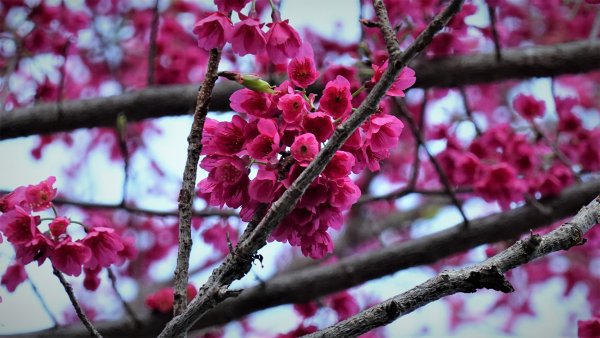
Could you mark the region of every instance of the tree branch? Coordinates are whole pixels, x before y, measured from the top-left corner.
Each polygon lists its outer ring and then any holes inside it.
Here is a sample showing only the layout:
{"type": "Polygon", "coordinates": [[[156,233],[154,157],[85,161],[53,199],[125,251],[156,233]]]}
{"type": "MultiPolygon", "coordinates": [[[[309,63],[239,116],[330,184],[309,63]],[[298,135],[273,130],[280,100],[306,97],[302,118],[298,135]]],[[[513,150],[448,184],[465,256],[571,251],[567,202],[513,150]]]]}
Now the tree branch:
{"type": "Polygon", "coordinates": [[[67,282],[63,275],[60,271],[53,267],[53,273],[59,280],[66,292],[74,308],[77,315],[88,331],[90,336],[98,338],[102,338],[102,336],[94,327],[84,312],[81,308],[76,298],[71,285],[67,282]]]}
{"type": "Polygon", "coordinates": [[[581,245],[585,242],[583,235],[595,225],[600,223],[600,194],[594,200],[580,210],[572,220],[543,236],[533,234],[528,238],[517,242],[509,248],[479,264],[458,270],[446,271],[405,292],[355,315],[326,329],[304,336],[308,337],[354,337],[369,331],[375,328],[389,324],[398,318],[434,301],[456,293],[472,293],[484,288],[509,293],[514,291],[513,287],[503,274],[507,271],[553,252],[561,250],[566,250],[577,245],[581,245]]]}
{"type": "MultiPolygon", "coordinates": [[[[463,0],[453,0],[424,30],[407,49],[403,54],[390,54],[389,65],[381,78],[358,108],[344,123],[337,127],[334,134],[311,163],[296,179],[277,201],[273,202],[270,208],[255,229],[246,229],[252,232],[243,234],[234,252],[228,255],[224,262],[216,269],[212,273],[208,280],[200,289],[197,296],[183,313],[169,322],[159,337],[164,338],[177,336],[186,331],[198,320],[200,316],[223,300],[223,294],[234,280],[241,278],[250,270],[253,258],[257,251],[266,244],[266,240],[275,227],[294,207],[304,192],[312,182],[324,169],[335,153],[357,128],[372,114],[377,110],[379,103],[398,75],[403,67],[429,44],[436,32],[440,30],[460,8],[463,0]]],[[[382,21],[382,13],[377,12],[381,26],[390,24],[387,18],[382,21]]]]}
{"type": "Polygon", "coordinates": [[[218,77],[217,74],[219,64],[221,57],[221,51],[215,48],[211,50],[206,73],[203,84],[198,92],[197,101],[193,121],[188,139],[187,159],[183,175],[183,181],[178,200],[179,218],[179,238],[177,262],[174,274],[174,316],[181,314],[187,306],[187,291],[189,268],[189,260],[192,244],[191,234],[192,210],[192,205],[195,194],[197,171],[200,154],[202,150],[202,133],[213,88],[218,77]]]}
{"type": "MultiPolygon", "coordinates": [[[[11,111],[0,111],[0,140],[25,136],[73,130],[79,128],[112,127],[118,114],[126,110],[129,122],[165,116],[185,115],[192,111],[197,94],[197,85],[173,85],[145,89],[115,96],[68,101],[62,103],[62,118],[55,103],[47,103],[11,111]]],[[[497,63],[495,53],[486,53],[446,57],[437,59],[419,60],[409,64],[418,74],[415,87],[423,88],[440,87],[450,87],[512,79],[525,79],[533,77],[546,77],[587,72],[600,69],[600,42],[579,41],[547,46],[542,46],[519,49],[503,49],[501,61],[497,63]]],[[[210,111],[230,111],[229,96],[240,87],[230,81],[218,85],[214,91],[210,107],[210,111]]],[[[314,93],[323,89],[322,84],[311,88],[314,93]]],[[[365,78],[369,78],[371,74],[365,74],[365,78]]]]}
{"type": "MultiPolygon", "coordinates": [[[[284,304],[305,302],[329,294],[357,286],[367,281],[385,276],[407,268],[433,263],[442,258],[465,251],[483,244],[513,239],[531,230],[546,226],[558,220],[572,215],[600,192],[600,179],[575,185],[566,189],[558,197],[540,201],[551,212],[547,215],[534,206],[526,205],[504,212],[473,220],[470,227],[466,230],[458,225],[427,236],[396,244],[382,250],[340,260],[329,265],[309,268],[279,275],[257,286],[247,289],[239,296],[225,301],[204,315],[193,328],[202,328],[220,325],[260,310],[284,304]]],[[[107,336],[113,337],[130,335],[134,333],[144,336],[154,336],[162,329],[169,318],[162,316],[144,317],[142,327],[138,330],[134,330],[129,319],[113,322],[98,323],[97,327],[107,336]]],[[[78,325],[41,331],[22,335],[29,337],[66,336],[84,337],[89,335],[85,329],[78,325]]]]}

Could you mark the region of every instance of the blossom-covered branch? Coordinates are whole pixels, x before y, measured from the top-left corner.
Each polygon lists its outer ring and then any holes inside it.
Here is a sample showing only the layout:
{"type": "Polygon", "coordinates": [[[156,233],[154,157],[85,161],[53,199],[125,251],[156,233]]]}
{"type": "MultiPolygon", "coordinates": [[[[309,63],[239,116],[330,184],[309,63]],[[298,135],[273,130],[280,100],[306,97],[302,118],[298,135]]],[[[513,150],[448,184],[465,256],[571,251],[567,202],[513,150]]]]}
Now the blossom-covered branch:
{"type": "MultiPolygon", "coordinates": [[[[145,89],[115,96],[69,101],[62,102],[62,117],[55,103],[46,103],[7,112],[0,111],[0,139],[4,139],[73,130],[79,128],[112,127],[119,113],[127,110],[127,117],[130,122],[165,116],[185,115],[192,111],[198,90],[197,85],[173,85],[145,89]]],[[[525,79],[533,77],[543,77],[582,73],[598,69],[600,65],[600,42],[581,41],[547,46],[513,49],[503,49],[501,62],[497,62],[494,53],[454,56],[430,60],[417,60],[409,65],[419,75],[415,87],[423,88],[438,87],[453,87],[512,79],[525,79]]],[[[240,87],[230,83],[218,84],[213,92],[210,111],[230,111],[229,96],[240,87]]],[[[322,91],[322,84],[311,90],[322,91]]]]}
{"type": "MultiPolygon", "coordinates": [[[[186,331],[198,320],[200,316],[223,300],[223,296],[229,286],[233,281],[242,277],[249,271],[256,252],[266,244],[266,239],[283,218],[292,210],[308,187],[326,167],[341,146],[368,117],[376,111],[381,100],[394,83],[400,72],[407,64],[412,59],[430,43],[435,33],[441,29],[460,8],[462,0],[454,0],[435,18],[407,49],[404,53],[400,53],[395,36],[391,37],[385,33],[391,31],[382,1],[375,2],[381,25],[385,25],[389,29],[384,29],[384,38],[396,41],[387,43],[390,47],[389,64],[380,79],[362,103],[343,124],[337,127],[335,132],[320,152],[296,179],[288,189],[272,205],[260,222],[255,228],[249,228],[249,235],[244,234],[240,242],[235,249],[218,268],[214,270],[208,281],[201,287],[199,294],[182,314],[169,322],[159,337],[169,337],[176,336],[186,331]]],[[[325,105],[322,99],[321,106],[325,105]]]]}
{"type": "Polygon", "coordinates": [[[491,289],[507,293],[513,292],[514,288],[503,274],[509,270],[556,251],[565,250],[577,245],[585,244],[584,234],[600,222],[600,194],[576,214],[574,218],[544,236],[533,234],[529,237],[519,241],[507,249],[479,264],[458,270],[445,271],[408,291],[363,311],[352,317],[323,330],[307,335],[307,337],[353,337],[369,331],[377,327],[389,324],[398,318],[443,297],[457,293],[472,293],[480,289],[491,289]]]}

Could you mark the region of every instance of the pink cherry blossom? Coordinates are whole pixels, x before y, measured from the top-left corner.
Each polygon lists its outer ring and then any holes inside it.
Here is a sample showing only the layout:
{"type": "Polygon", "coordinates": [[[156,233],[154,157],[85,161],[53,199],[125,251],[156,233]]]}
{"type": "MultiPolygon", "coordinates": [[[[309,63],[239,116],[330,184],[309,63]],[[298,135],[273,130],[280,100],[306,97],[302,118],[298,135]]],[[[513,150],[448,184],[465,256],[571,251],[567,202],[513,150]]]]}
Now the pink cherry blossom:
{"type": "Polygon", "coordinates": [[[257,92],[244,88],[233,93],[230,97],[231,107],[234,111],[241,113],[245,113],[259,117],[267,118],[273,116],[273,114],[270,110],[271,104],[271,95],[265,93],[257,92]]]}
{"type": "Polygon", "coordinates": [[[277,106],[283,113],[282,115],[285,121],[289,123],[292,123],[300,120],[307,111],[306,102],[302,96],[298,94],[287,94],[279,98],[277,106]]]}
{"type": "Polygon", "coordinates": [[[333,243],[328,233],[320,230],[315,232],[308,236],[302,236],[301,250],[304,255],[311,258],[315,259],[319,259],[323,257],[327,254],[333,252],[333,243]]]}
{"type": "Polygon", "coordinates": [[[296,57],[291,60],[287,68],[288,76],[293,84],[297,86],[302,88],[306,88],[315,82],[319,76],[319,72],[316,70],[314,58],[310,56],[302,56],[300,57],[296,57]]]}
{"type": "Polygon", "coordinates": [[[335,118],[339,118],[347,116],[352,110],[352,95],[350,91],[350,84],[347,79],[341,76],[337,76],[336,79],[327,83],[320,101],[320,107],[321,109],[335,118]]]}
{"type": "Polygon", "coordinates": [[[516,96],[513,102],[513,107],[517,113],[518,113],[526,119],[530,120],[537,117],[541,117],[544,115],[546,107],[544,101],[537,100],[531,95],[520,94],[516,96]]]}
{"type": "Polygon", "coordinates": [[[85,267],[93,269],[99,266],[102,267],[107,267],[119,261],[118,252],[124,249],[124,246],[119,235],[117,235],[114,229],[105,227],[93,227],[81,242],[83,244],[91,250],[91,258],[86,262],[85,267]]]}
{"type": "Polygon", "coordinates": [[[258,119],[258,123],[256,124],[258,135],[254,135],[246,145],[248,154],[255,159],[260,160],[270,160],[271,157],[277,153],[280,147],[280,136],[275,122],[271,119],[258,119]]]}
{"type": "Polygon", "coordinates": [[[295,160],[302,166],[306,166],[315,158],[319,151],[320,147],[318,142],[313,134],[307,133],[296,137],[294,142],[291,147],[291,153],[295,160]]]}
{"type": "Polygon", "coordinates": [[[249,54],[256,55],[263,51],[266,45],[266,39],[261,27],[264,25],[257,20],[240,15],[244,19],[234,25],[234,30],[231,42],[233,51],[241,56],[249,54]]]}
{"type": "Polygon", "coordinates": [[[216,155],[211,156],[209,155],[202,160],[200,166],[209,172],[208,177],[202,180],[198,185],[198,192],[199,196],[205,199],[209,205],[216,206],[222,206],[226,204],[230,207],[237,208],[247,201],[248,197],[247,193],[247,189],[249,181],[248,175],[249,171],[246,166],[248,163],[247,159],[243,159],[236,156],[228,156],[228,157],[216,155]]]}
{"type": "Polygon", "coordinates": [[[30,241],[24,244],[20,245],[15,245],[16,256],[19,263],[24,264],[24,265],[36,260],[39,265],[43,264],[45,260],[49,257],[53,250],[56,245],[55,241],[50,239],[41,233],[37,233],[30,241]]]}
{"type": "Polygon", "coordinates": [[[334,131],[334,127],[330,116],[322,112],[313,112],[304,116],[302,123],[302,127],[308,132],[314,135],[319,142],[325,142],[332,135],[334,131]]]}
{"type": "Polygon", "coordinates": [[[40,211],[48,209],[51,207],[51,203],[57,192],[57,189],[52,187],[56,180],[55,176],[50,176],[45,180],[36,185],[31,185],[26,188],[25,195],[27,200],[33,211],[40,211]]]}
{"type": "Polygon", "coordinates": [[[65,217],[56,217],[49,225],[49,229],[52,236],[57,237],[58,237],[65,233],[67,227],[70,223],[69,219],[65,217]]]}
{"type": "Polygon", "coordinates": [[[220,122],[213,128],[211,138],[206,140],[202,152],[204,154],[210,154],[233,155],[242,151],[245,141],[244,130],[247,124],[247,122],[242,118],[237,115],[233,117],[231,122],[223,121],[225,122],[220,122]]]}
{"type": "Polygon", "coordinates": [[[60,242],[54,249],[50,256],[50,260],[55,268],[67,275],[74,276],[79,276],[82,270],[82,266],[89,261],[92,256],[92,251],[86,246],[79,242],[73,242],[69,236],[60,242]]]}
{"type": "Polygon", "coordinates": [[[25,270],[23,265],[18,263],[12,263],[7,269],[2,278],[0,283],[5,286],[8,292],[14,292],[17,287],[23,282],[27,279],[27,274],[25,270]]]}
{"type": "Polygon", "coordinates": [[[289,25],[288,20],[287,20],[277,22],[268,24],[270,28],[266,35],[267,44],[266,47],[269,56],[274,64],[281,64],[286,62],[290,58],[294,57],[300,49],[302,42],[297,32],[289,25]]]}
{"type": "MultiPolygon", "coordinates": [[[[404,67],[396,78],[389,90],[385,93],[390,96],[403,97],[405,96],[404,91],[416,83],[415,71],[408,67],[404,67]]],[[[388,62],[387,60],[380,66],[373,64],[372,66],[374,71],[371,80],[372,83],[377,83],[381,78],[388,66],[388,62]]]]}
{"type": "Polygon", "coordinates": [[[193,32],[197,37],[199,47],[208,51],[214,48],[222,48],[227,41],[230,41],[233,33],[233,25],[230,19],[225,15],[219,12],[216,12],[199,21],[194,25],[193,32]]]}
{"type": "Polygon", "coordinates": [[[7,240],[13,244],[26,244],[32,241],[36,234],[40,233],[37,227],[40,222],[40,217],[31,215],[24,209],[19,206],[15,206],[13,210],[0,215],[0,229],[7,238],[7,240]]]}
{"type": "Polygon", "coordinates": [[[351,173],[351,170],[355,163],[355,159],[353,155],[347,152],[343,151],[337,151],[325,169],[322,174],[326,177],[334,179],[346,177],[351,173]]]}
{"type": "Polygon", "coordinates": [[[85,277],[83,281],[83,285],[86,290],[93,291],[97,290],[101,282],[101,281],[98,275],[102,270],[103,269],[99,266],[98,266],[94,269],[84,268],[84,273],[85,277]]]}
{"type": "Polygon", "coordinates": [[[250,182],[249,189],[249,193],[250,197],[259,202],[268,203],[272,202],[277,187],[280,185],[277,180],[277,175],[275,171],[265,169],[261,167],[258,172],[256,177],[250,182]]]}

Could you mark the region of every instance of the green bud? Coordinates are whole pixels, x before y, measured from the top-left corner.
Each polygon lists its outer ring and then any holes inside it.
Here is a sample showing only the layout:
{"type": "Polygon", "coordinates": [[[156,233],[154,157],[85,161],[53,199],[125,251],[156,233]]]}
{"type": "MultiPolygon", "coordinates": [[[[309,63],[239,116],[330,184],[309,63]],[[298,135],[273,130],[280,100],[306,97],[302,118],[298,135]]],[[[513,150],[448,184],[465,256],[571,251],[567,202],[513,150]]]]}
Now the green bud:
{"type": "Polygon", "coordinates": [[[246,75],[241,75],[241,84],[245,87],[251,90],[258,92],[268,93],[270,94],[274,93],[273,87],[267,82],[263,80],[259,77],[255,75],[246,75]]]}

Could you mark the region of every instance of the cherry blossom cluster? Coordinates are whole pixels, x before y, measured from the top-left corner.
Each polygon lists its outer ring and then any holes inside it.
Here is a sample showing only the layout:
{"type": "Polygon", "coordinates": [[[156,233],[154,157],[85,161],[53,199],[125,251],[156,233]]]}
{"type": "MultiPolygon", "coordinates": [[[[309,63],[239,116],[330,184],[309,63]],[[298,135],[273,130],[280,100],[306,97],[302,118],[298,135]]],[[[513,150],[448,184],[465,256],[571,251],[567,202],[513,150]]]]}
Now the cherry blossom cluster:
{"type": "Polygon", "coordinates": [[[193,30],[198,39],[198,46],[206,50],[214,48],[223,48],[226,43],[230,43],[234,52],[241,56],[249,54],[255,55],[260,53],[266,49],[269,57],[274,64],[282,64],[296,55],[301,46],[301,40],[298,34],[289,24],[289,20],[281,20],[277,10],[273,9],[273,22],[268,24],[269,29],[266,34],[261,30],[264,25],[257,18],[257,13],[253,10],[246,16],[240,12],[251,0],[231,1],[223,1],[215,0],[219,11],[211,14],[196,23],[193,30]],[[229,13],[233,11],[238,12],[240,21],[233,25],[229,13]]]}
{"type": "MultiPolygon", "coordinates": [[[[229,121],[223,122],[207,119],[204,128],[201,167],[210,174],[198,184],[198,194],[212,206],[240,208],[242,219],[249,222],[261,204],[271,205],[292,184],[295,179],[316,157],[323,143],[329,139],[337,126],[351,115],[358,100],[354,100],[350,80],[340,74],[327,82],[318,102],[315,94],[306,95],[306,88],[315,82],[319,76],[310,46],[306,45],[301,49],[301,41],[286,21],[275,21],[266,36],[267,50],[274,63],[281,63],[293,57],[287,66],[288,79],[275,88],[256,77],[227,72],[221,74],[246,86],[230,96],[231,107],[237,114],[229,121]],[[252,165],[259,167],[254,177],[250,178],[252,165]]],[[[351,173],[359,174],[366,167],[374,171],[379,169],[379,161],[386,159],[397,142],[404,125],[399,119],[380,110],[355,132],[336,154],[319,177],[313,182],[295,208],[272,233],[271,239],[298,246],[306,257],[320,258],[334,249],[328,229],[340,229],[343,222],[343,214],[360,196],[360,190],[350,177],[351,173]]],[[[260,26],[254,19],[245,18],[233,29],[227,16],[218,12],[196,23],[195,30],[202,48],[221,48],[226,41],[231,41],[234,51],[246,46],[242,53],[256,53],[261,50],[265,40],[261,35],[260,26]],[[251,27],[253,33],[243,31],[251,27]]],[[[413,69],[404,68],[387,94],[391,96],[404,96],[404,90],[413,85],[416,80],[413,69]]],[[[373,66],[374,75],[365,87],[371,86],[378,81],[387,67],[387,62],[373,66]]],[[[217,1],[220,10],[239,10],[246,2],[233,7],[217,1]]]]}
{"type": "Polygon", "coordinates": [[[4,241],[3,236],[13,245],[16,253],[16,260],[8,269],[2,278],[2,283],[11,293],[22,282],[26,279],[24,266],[34,261],[41,265],[48,259],[53,267],[67,275],[74,276],[79,276],[83,269],[85,273],[84,286],[90,290],[95,290],[100,282],[98,275],[102,268],[122,264],[136,254],[134,244],[129,238],[123,239],[117,234],[113,228],[100,226],[89,227],[65,217],[56,215],[52,218],[42,218],[34,213],[53,209],[52,202],[56,195],[57,191],[53,186],[56,179],[52,176],[38,184],[18,187],[10,193],[0,198],[0,242],[4,241]],[[82,226],[86,234],[82,238],[73,239],[67,230],[70,225],[82,226]],[[43,221],[49,221],[47,232],[40,230],[40,226],[43,221]]]}

